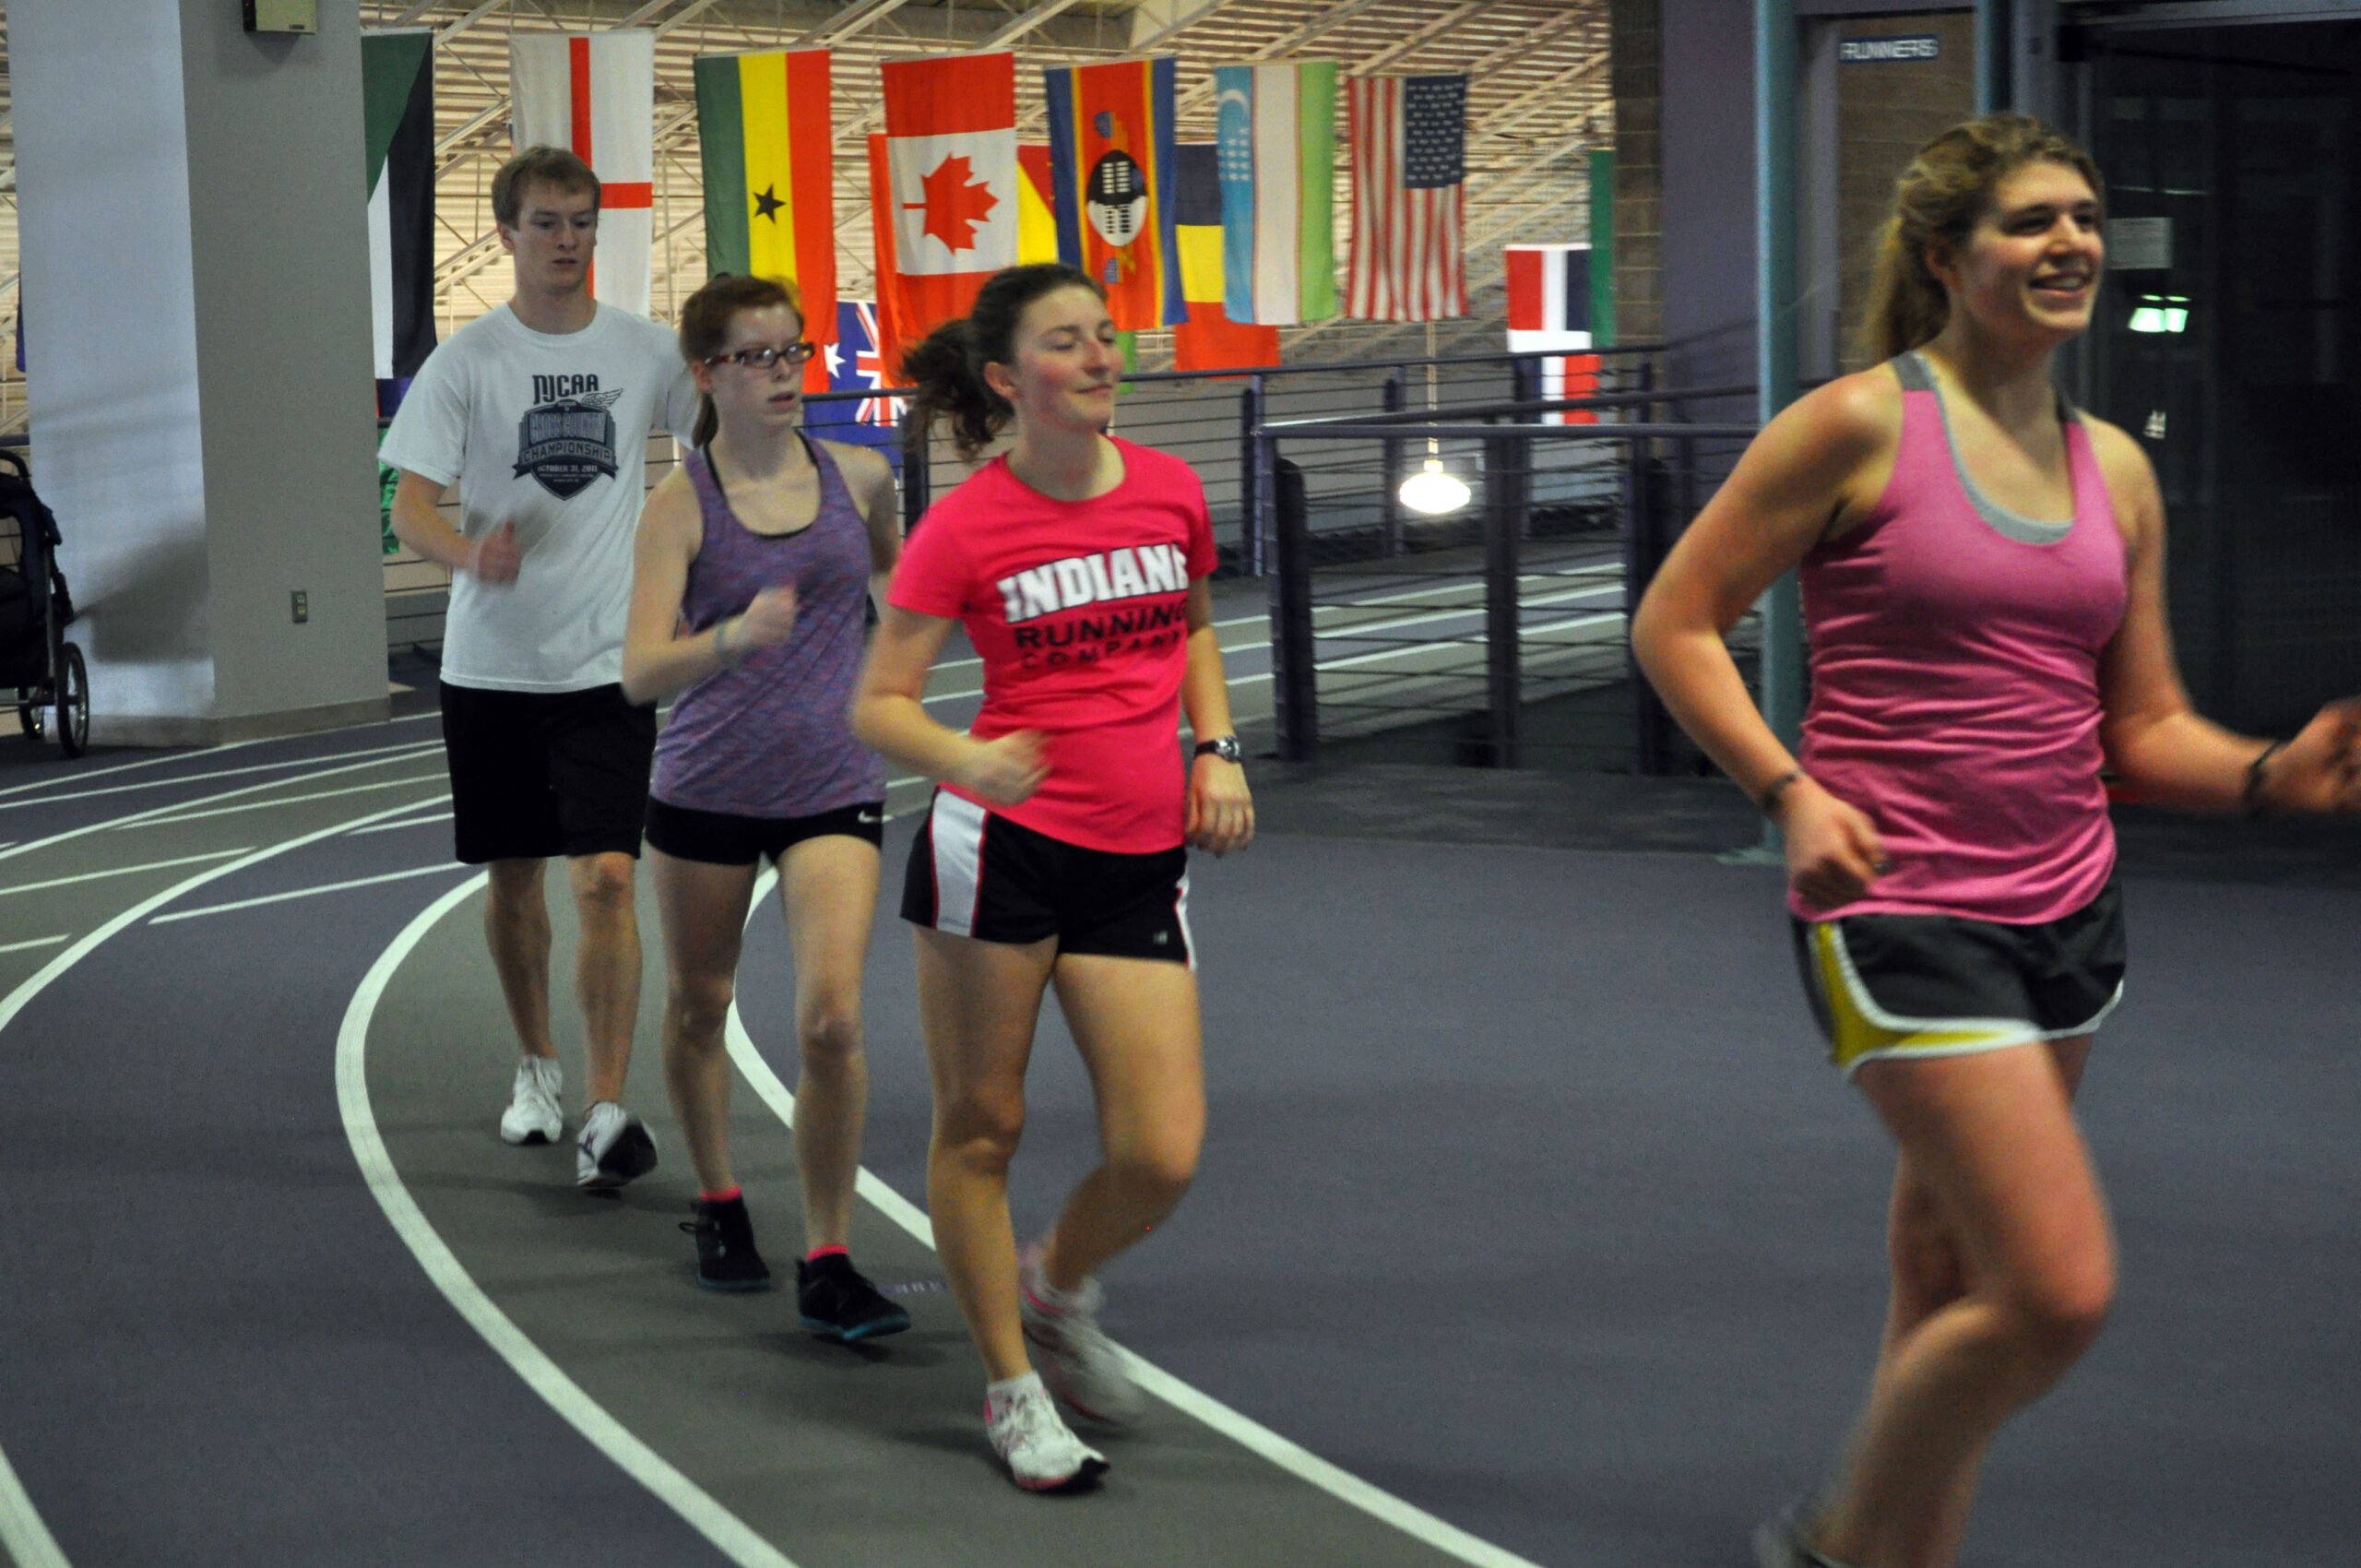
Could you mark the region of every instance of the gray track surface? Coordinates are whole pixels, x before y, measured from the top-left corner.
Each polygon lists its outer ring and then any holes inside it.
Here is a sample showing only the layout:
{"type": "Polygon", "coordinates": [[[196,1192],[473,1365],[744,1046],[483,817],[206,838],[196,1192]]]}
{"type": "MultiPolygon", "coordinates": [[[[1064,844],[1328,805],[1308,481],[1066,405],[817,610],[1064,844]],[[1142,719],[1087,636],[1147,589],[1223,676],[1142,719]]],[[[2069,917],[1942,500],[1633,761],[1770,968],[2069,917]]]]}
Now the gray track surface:
{"type": "MultiPolygon", "coordinates": [[[[1273,836],[1231,861],[1197,861],[1192,913],[1204,960],[1213,1127],[1199,1186],[1172,1223],[1109,1271],[1109,1327],[1150,1360],[1351,1471],[1551,1568],[1738,1563],[1751,1520],[1814,1479],[1861,1391],[1881,1303],[1880,1206],[1891,1155],[1863,1108],[1820,1063],[1792,980],[1774,875],[1698,858],[1273,836]]],[[[455,872],[119,933],[63,975],[0,1032],[0,1443],[74,1564],[720,1562],[720,1555],[563,1423],[451,1311],[386,1224],[348,1153],[332,1082],[335,1031],[362,971],[455,872]]],[[[2012,1428],[1993,1455],[1969,1565],[2342,1562],[2361,1532],[2361,1326],[2352,1126],[2361,1123],[2351,891],[2132,881],[2132,988],[2094,1060],[2084,1114],[2117,1208],[2125,1282],[2111,1329],[2063,1388],[2012,1428]]],[[[1089,1500],[1023,1499],[996,1479],[979,1443],[975,1365],[943,1295],[911,1295],[920,1328],[865,1357],[811,1343],[792,1329],[786,1295],[719,1299],[687,1283],[686,1158],[661,1121],[667,1165],[617,1202],[575,1194],[565,1150],[509,1151],[492,1136],[510,1048],[467,903],[396,977],[370,1042],[377,1116],[413,1194],[502,1306],[611,1410],[802,1562],[1382,1562],[1418,1551],[1165,1411],[1113,1454],[1113,1485],[1089,1500]]],[[[904,1194],[921,1196],[927,1103],[892,850],[871,973],[872,1168],[904,1194]]],[[[405,799],[397,789],[78,838],[0,861],[0,885],[280,839],[405,799]]],[[[1051,1010],[1038,1048],[1015,1197],[1021,1229],[1037,1229],[1091,1158],[1086,1087],[1051,1010]]],[[[432,863],[448,851],[441,825],[323,840],[187,894],[183,908],[432,863]]],[[[208,863],[0,898],[0,942],[94,926],[208,863]]],[[[766,1251],[784,1271],[799,1241],[786,1136],[741,1084],[741,1161],[766,1251]]],[[[789,968],[775,908],[756,917],[741,985],[753,1038],[790,1085],[789,968]]],[[[390,742],[432,724],[173,759],[121,781],[390,742]]],[[[864,1209],[856,1241],[881,1279],[926,1281],[931,1260],[864,1209]]],[[[0,814],[3,840],[97,821],[72,802],[0,814]]],[[[108,798],[117,813],[241,786],[233,778],[108,798]]],[[[644,1027],[633,1099],[660,1111],[653,1026],[644,1027]]],[[[60,949],[0,956],[1,995],[60,949]]],[[[658,948],[645,904],[653,1010],[658,948]]]]}

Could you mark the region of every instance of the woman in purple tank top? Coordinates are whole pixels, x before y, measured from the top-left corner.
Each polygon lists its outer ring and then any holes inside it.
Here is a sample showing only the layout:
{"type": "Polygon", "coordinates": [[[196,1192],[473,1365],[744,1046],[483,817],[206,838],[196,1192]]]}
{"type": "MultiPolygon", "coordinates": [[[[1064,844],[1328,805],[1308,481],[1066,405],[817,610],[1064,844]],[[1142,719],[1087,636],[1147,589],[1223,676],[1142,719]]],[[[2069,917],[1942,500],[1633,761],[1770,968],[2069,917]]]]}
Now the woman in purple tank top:
{"type": "Polygon", "coordinates": [[[2064,406],[2050,379],[2053,352],[2088,327],[2103,263],[2101,180],[2086,153],[2034,120],[2003,113],[1955,127],[1924,147],[1898,184],[1867,328],[1881,364],[1813,390],[1767,425],[1666,563],[1634,620],[1640,663],[1689,733],[1785,833],[1791,912],[1806,988],[1836,1063],[1865,1094],[1900,1146],[1888,1226],[1892,1292],[1877,1376],[1845,1462],[1825,1494],[1757,1533],[1762,1568],[1943,1568],[1956,1559],[1982,1454],[2004,1420],[2058,1380],[2093,1340],[2111,1301],[2116,1259],[2103,1197],[2070,1106],[2095,1029],[2118,998],[2125,959],[2102,766],[2146,800],[2196,810],[2354,809],[2361,706],[2333,703],[2291,741],[2269,743],[2231,734],[2195,714],[2177,675],[2163,600],[2164,514],[2153,471],[2130,436],[2064,406]],[[1788,569],[1800,575],[1814,682],[1798,758],[1762,720],[1723,640],[1740,615],[1788,569]]]}
{"type": "Polygon", "coordinates": [[[884,764],[851,735],[847,712],[864,648],[872,580],[892,571],[900,542],[891,470],[872,450],[813,442],[801,434],[802,368],[813,353],[791,283],[723,275],[698,291],[682,309],[681,344],[706,401],[693,447],[647,499],[639,533],[622,679],[634,703],[674,699],[657,749],[647,833],[670,976],[662,1032],[667,1084],[702,1187],[694,1222],[699,1283],[718,1289],[765,1289],[772,1284],[729,1160],[728,1106],[731,1070],[723,1039],[758,861],[776,865],[794,956],[801,1065],[793,1125],[807,1248],[798,1266],[799,1316],[810,1331],[847,1342],[908,1328],[909,1318],[853,1268],[847,1243],[866,1103],[860,984],[878,886],[885,784],[884,764]]]}

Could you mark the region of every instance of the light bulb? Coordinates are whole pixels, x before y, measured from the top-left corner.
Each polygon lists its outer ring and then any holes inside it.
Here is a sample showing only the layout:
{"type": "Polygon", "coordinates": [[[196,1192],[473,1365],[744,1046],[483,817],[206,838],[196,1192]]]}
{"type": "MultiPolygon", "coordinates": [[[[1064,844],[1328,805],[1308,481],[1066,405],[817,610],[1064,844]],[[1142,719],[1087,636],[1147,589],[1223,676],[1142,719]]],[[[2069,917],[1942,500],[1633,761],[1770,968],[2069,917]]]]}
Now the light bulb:
{"type": "Polygon", "coordinates": [[[1403,481],[1398,493],[1402,505],[1424,515],[1438,516],[1456,511],[1468,504],[1472,493],[1468,485],[1455,476],[1445,472],[1440,458],[1430,457],[1424,460],[1423,470],[1403,481]]]}

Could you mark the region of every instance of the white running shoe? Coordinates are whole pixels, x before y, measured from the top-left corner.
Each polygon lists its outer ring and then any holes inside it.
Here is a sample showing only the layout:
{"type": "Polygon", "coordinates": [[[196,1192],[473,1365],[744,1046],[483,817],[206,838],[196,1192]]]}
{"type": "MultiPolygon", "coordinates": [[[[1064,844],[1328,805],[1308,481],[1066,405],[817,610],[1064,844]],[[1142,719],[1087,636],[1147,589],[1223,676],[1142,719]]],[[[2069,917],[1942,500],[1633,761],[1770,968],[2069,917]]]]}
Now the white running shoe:
{"type": "Polygon", "coordinates": [[[1090,1487],[1109,1467],[1104,1456],[1082,1443],[1064,1423],[1038,1376],[1022,1380],[1003,1396],[987,1395],[986,1409],[988,1434],[993,1449],[1008,1466],[1012,1480],[1022,1489],[1034,1491],[1075,1491],[1090,1487]]]}
{"type": "Polygon", "coordinates": [[[1071,1293],[1053,1290],[1042,1277],[1043,1251],[1038,1244],[1026,1250],[1020,1261],[1020,1316],[1026,1339],[1038,1354],[1042,1379],[1060,1399],[1085,1416],[1111,1424],[1124,1424],[1139,1417],[1144,1398],[1125,1370],[1122,1355],[1099,1327],[1096,1317],[1104,1297],[1098,1282],[1093,1277],[1071,1293]]]}
{"type": "Polygon", "coordinates": [[[1755,1532],[1753,1542],[1758,1568],[1848,1568],[1845,1564],[1818,1550],[1807,1541],[1807,1507],[1799,1503],[1762,1524],[1755,1532]]]}
{"type": "Polygon", "coordinates": [[[562,1065],[557,1059],[525,1056],[518,1062],[510,1103],[501,1118],[500,1135],[509,1145],[533,1145],[552,1143],[562,1136],[564,1129],[562,1065]]]}
{"type": "Polygon", "coordinates": [[[577,1146],[577,1186],[593,1191],[613,1191],[654,1169],[658,1161],[655,1142],[644,1125],[615,1101],[598,1101],[586,1113],[577,1146]]]}

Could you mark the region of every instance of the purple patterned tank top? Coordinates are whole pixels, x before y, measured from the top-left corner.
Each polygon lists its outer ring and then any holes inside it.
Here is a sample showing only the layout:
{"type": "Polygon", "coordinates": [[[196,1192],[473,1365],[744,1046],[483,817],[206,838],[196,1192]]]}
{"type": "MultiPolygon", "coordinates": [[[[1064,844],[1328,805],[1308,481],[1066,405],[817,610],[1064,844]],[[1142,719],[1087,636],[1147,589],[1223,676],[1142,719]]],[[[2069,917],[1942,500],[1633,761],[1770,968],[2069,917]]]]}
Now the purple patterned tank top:
{"type": "Polygon", "coordinates": [[[684,451],[682,460],[700,503],[703,541],[683,585],[682,616],[698,632],[742,612],[765,587],[791,586],[799,596],[798,616],[789,639],[697,682],[676,700],[657,746],[651,793],[672,806],[758,818],[804,817],[885,797],[884,764],[853,737],[848,712],[864,650],[871,553],[867,528],[834,459],[807,437],[804,444],[817,469],[821,501],[811,525],[787,535],[756,534],[738,520],[704,452],[684,451]]]}

